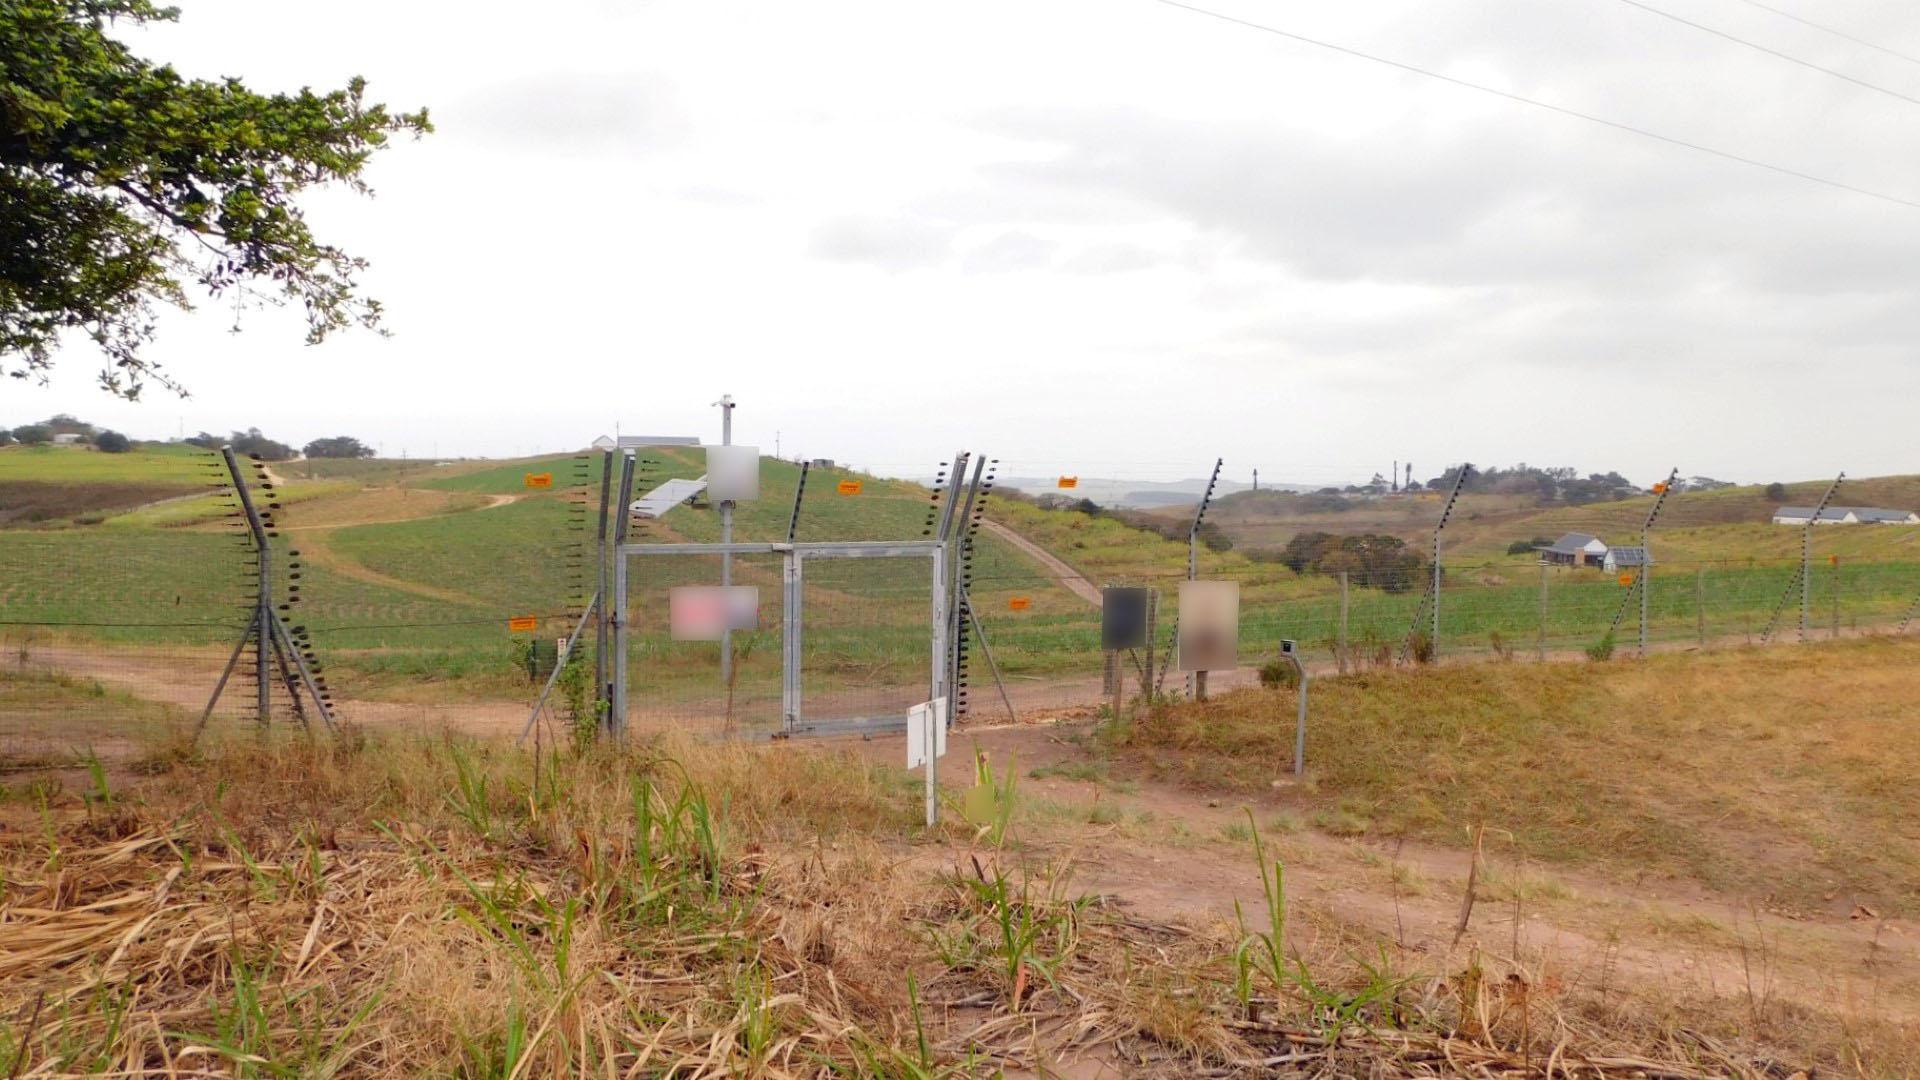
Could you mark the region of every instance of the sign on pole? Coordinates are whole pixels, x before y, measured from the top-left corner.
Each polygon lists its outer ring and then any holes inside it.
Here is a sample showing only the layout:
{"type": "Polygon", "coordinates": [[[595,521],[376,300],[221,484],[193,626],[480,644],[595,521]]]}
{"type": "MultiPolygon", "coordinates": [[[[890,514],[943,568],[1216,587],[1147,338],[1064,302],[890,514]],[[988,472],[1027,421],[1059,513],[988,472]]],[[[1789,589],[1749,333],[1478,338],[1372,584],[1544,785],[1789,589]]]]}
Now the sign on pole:
{"type": "Polygon", "coordinates": [[[538,629],[538,618],[534,616],[516,616],[508,619],[508,628],[510,632],[530,632],[538,629]]]}
{"type": "Polygon", "coordinates": [[[1178,648],[1177,664],[1180,670],[1194,672],[1235,670],[1237,662],[1239,587],[1236,581],[1189,580],[1181,583],[1179,591],[1178,648]]]}
{"type": "Polygon", "coordinates": [[[942,697],[911,707],[908,716],[907,769],[913,769],[926,765],[929,733],[931,732],[934,757],[944,757],[946,752],[946,725],[947,698],[942,697]]]}
{"type": "Polygon", "coordinates": [[[1148,589],[1141,587],[1126,587],[1110,586],[1102,589],[1101,620],[1102,649],[1108,652],[1145,647],[1147,643],[1147,627],[1148,589]]]}
{"type": "Polygon", "coordinates": [[[859,495],[862,490],[862,482],[858,480],[847,479],[837,482],[836,489],[840,495],[859,495]]]}
{"type": "Polygon", "coordinates": [[[535,488],[540,489],[551,488],[553,484],[553,476],[551,472],[527,473],[523,475],[524,486],[528,488],[535,488]]]}

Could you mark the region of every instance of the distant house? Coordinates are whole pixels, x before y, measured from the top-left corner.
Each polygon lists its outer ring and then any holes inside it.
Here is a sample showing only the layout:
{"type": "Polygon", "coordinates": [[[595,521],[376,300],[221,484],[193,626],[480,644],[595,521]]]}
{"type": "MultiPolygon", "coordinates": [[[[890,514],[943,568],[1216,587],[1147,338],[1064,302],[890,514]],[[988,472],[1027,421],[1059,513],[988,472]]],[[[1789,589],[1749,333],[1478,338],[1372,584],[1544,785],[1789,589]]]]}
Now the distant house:
{"type": "Polygon", "coordinates": [[[76,446],[82,443],[83,435],[75,432],[64,432],[53,434],[50,441],[54,446],[76,446]]]}
{"type": "Polygon", "coordinates": [[[1616,573],[1622,570],[1634,570],[1653,565],[1654,561],[1645,547],[1639,546],[1614,546],[1607,551],[1602,564],[1605,571],[1609,573],[1616,573]]]}
{"type": "Polygon", "coordinates": [[[1810,523],[1821,525],[1866,524],[1920,525],[1920,512],[1875,507],[1829,506],[1819,512],[1816,520],[1814,507],[1781,506],[1773,513],[1772,522],[1777,525],[1805,526],[1810,523]]]}
{"type": "Polygon", "coordinates": [[[1541,559],[1545,563],[1578,567],[1600,565],[1608,554],[1608,546],[1596,537],[1584,533],[1570,532],[1561,537],[1551,545],[1540,549],[1541,559]]]}
{"type": "Polygon", "coordinates": [[[634,450],[657,446],[701,446],[700,438],[693,436],[630,436],[624,435],[616,437],[602,435],[591,442],[590,447],[597,450],[634,450]]]}
{"type": "Polygon", "coordinates": [[[813,458],[810,463],[812,468],[831,469],[835,467],[835,462],[833,458],[813,458]]]}

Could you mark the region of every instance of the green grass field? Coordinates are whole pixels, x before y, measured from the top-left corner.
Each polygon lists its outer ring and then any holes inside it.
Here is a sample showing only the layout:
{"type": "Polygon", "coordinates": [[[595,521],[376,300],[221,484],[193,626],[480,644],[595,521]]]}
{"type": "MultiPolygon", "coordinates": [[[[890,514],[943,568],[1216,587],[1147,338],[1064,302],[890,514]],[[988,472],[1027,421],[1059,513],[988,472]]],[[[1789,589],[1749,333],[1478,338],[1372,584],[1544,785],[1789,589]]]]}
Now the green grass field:
{"type": "MultiPolygon", "coordinates": [[[[452,699],[513,698],[531,693],[508,618],[538,616],[540,638],[563,637],[595,586],[591,544],[600,456],[564,454],[498,462],[320,462],[280,465],[281,593],[290,620],[309,629],[343,695],[417,698],[425,685],[452,699]],[[527,473],[551,473],[552,488],[527,488],[527,473]]],[[[217,493],[118,509],[93,506],[129,478],[190,495],[212,475],[205,452],[168,448],[115,456],[68,449],[0,452],[0,482],[52,484],[90,525],[0,529],[0,621],[123,645],[214,645],[231,639],[244,617],[253,571],[228,501],[217,493]]],[[[1763,633],[1797,569],[1799,530],[1758,523],[1754,490],[1678,496],[1660,533],[1649,610],[1652,642],[1747,640],[1763,633]]],[[[810,561],[806,569],[807,632],[803,650],[807,693],[894,706],[927,672],[928,566],[923,560],[810,561]]],[[[1541,573],[1533,556],[1504,554],[1509,536],[1582,527],[1615,535],[1645,515],[1645,498],[1595,506],[1528,511],[1466,503],[1449,540],[1441,622],[1443,652],[1528,651],[1542,638],[1541,573]]],[[[1033,561],[992,535],[983,535],[970,567],[969,590],[999,666],[1011,679],[1098,677],[1099,613],[1033,561]]],[[[1819,529],[1811,620],[1816,634],[1895,624],[1920,590],[1920,529],[1819,529]]],[[[994,498],[989,511],[1099,583],[1149,584],[1162,590],[1163,631],[1171,628],[1187,547],[1108,518],[994,498]]],[[[637,699],[649,694],[673,708],[708,711],[719,694],[717,645],[671,642],[664,626],[668,588],[718,580],[717,558],[676,556],[635,559],[630,594],[637,699]]],[[[1327,656],[1341,633],[1339,582],[1231,551],[1201,553],[1201,574],[1242,583],[1242,661],[1253,665],[1290,637],[1327,656]]],[[[920,539],[929,522],[930,494],[920,485],[835,470],[813,470],[796,537],[802,541],[920,539]],[[840,494],[841,480],[860,480],[859,494],[840,494]]],[[[1619,646],[1637,639],[1638,598],[1599,570],[1549,572],[1543,637],[1549,650],[1585,649],[1599,641],[1620,612],[1619,646]]],[[[778,562],[743,557],[735,580],[761,588],[763,631],[735,639],[743,654],[733,692],[741,711],[762,716],[778,706],[778,562]]],[[[1420,602],[1421,582],[1400,595],[1356,586],[1348,595],[1345,640],[1361,655],[1397,650],[1420,602]]],[[[737,508],[736,540],[784,541],[800,469],[787,461],[765,460],[760,499],[737,508]]],[[[633,543],[718,540],[719,516],[703,498],[633,528],[633,543]]],[[[635,491],[705,471],[698,449],[664,448],[645,453],[635,491]]],[[[1914,482],[1901,478],[1850,485],[1849,500],[1898,503],[1914,482]]],[[[1781,631],[1797,631],[1798,599],[1785,605],[1781,631]]],[[[1438,507],[1409,502],[1408,519],[1438,507]]]]}

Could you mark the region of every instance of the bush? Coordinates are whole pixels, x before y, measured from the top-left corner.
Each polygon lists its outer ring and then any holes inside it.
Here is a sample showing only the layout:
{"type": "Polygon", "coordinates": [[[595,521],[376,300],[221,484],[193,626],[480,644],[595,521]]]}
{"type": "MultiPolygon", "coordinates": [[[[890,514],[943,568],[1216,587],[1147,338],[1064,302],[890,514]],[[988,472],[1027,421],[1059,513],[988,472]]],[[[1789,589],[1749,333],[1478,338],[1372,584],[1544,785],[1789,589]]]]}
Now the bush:
{"type": "Polygon", "coordinates": [[[1408,654],[1414,663],[1422,665],[1431,663],[1435,657],[1435,649],[1433,637],[1425,630],[1413,632],[1408,641],[1408,654]]]}
{"type": "Polygon", "coordinates": [[[4,429],[0,429],[0,447],[4,447],[13,444],[16,440],[10,430],[4,429]]]}
{"type": "Polygon", "coordinates": [[[1258,670],[1258,676],[1261,686],[1270,689],[1290,688],[1298,683],[1298,673],[1290,662],[1283,657],[1275,657],[1262,664],[1258,670]]]}
{"type": "Polygon", "coordinates": [[[1765,488],[1765,498],[1777,502],[1781,502],[1789,498],[1787,490],[1781,482],[1772,482],[1765,488]]]}
{"type": "Polygon", "coordinates": [[[128,437],[115,431],[103,430],[94,439],[94,444],[99,451],[107,453],[126,453],[132,448],[132,442],[128,437]]]}
{"type": "Polygon", "coordinates": [[[342,435],[310,441],[304,448],[304,455],[309,458],[355,459],[375,457],[375,449],[367,446],[354,437],[342,435]]]}
{"type": "Polygon", "coordinates": [[[50,442],[53,435],[52,429],[45,424],[33,424],[18,427],[12,430],[12,436],[24,445],[38,445],[50,442]]]}
{"type": "Polygon", "coordinates": [[[1506,550],[1508,555],[1524,555],[1533,554],[1537,549],[1551,546],[1553,542],[1552,538],[1540,537],[1535,537],[1529,540],[1518,540],[1509,544],[1506,550]]]}
{"type": "Polygon", "coordinates": [[[1602,638],[1585,649],[1585,653],[1590,660],[1597,662],[1604,662],[1610,660],[1614,653],[1616,645],[1615,634],[1610,629],[1602,638]]]}

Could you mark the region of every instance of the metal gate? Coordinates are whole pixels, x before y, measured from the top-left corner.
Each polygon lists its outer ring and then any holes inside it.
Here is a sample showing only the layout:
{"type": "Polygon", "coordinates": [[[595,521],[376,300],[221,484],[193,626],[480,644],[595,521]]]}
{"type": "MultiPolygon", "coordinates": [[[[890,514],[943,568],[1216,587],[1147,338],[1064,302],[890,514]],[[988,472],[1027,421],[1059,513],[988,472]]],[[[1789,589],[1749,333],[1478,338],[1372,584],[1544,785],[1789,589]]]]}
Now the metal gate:
{"type": "Polygon", "coordinates": [[[632,725],[705,729],[714,734],[767,737],[902,730],[911,705],[944,695],[948,678],[948,584],[944,542],[703,543],[620,544],[614,562],[610,615],[613,659],[610,718],[614,733],[622,737],[632,725]],[[673,641],[668,628],[665,591],[674,585],[717,583],[721,560],[731,562],[733,581],[761,588],[761,628],[724,643],[673,641]],[[913,658],[925,631],[924,666],[913,658]],[[924,575],[908,569],[915,560],[926,560],[924,575]],[[925,622],[905,612],[923,611],[925,622]]]}

